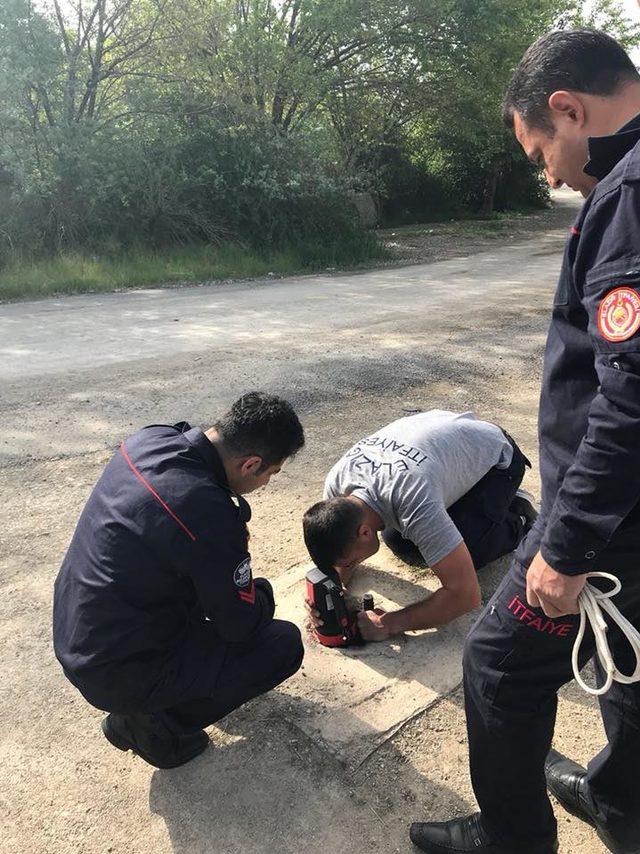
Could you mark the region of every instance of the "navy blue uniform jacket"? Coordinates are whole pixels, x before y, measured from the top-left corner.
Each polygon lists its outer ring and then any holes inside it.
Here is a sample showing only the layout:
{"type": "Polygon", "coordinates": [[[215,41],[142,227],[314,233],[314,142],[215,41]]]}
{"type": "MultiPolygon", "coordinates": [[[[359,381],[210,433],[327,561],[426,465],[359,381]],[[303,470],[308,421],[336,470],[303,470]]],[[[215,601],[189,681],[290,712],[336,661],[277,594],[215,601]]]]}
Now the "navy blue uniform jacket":
{"type": "Polygon", "coordinates": [[[640,271],[640,116],[613,135],[589,140],[590,159],[584,171],[600,179],[584,205],[568,238],[546,348],[539,417],[540,462],[542,485],[541,515],[532,531],[519,548],[517,558],[527,567],[539,547],[545,560],[558,571],[570,575],[599,570],[640,572],[640,271]]]}
{"type": "Polygon", "coordinates": [[[269,582],[252,578],[246,523],[251,515],[247,501],[231,492],[219,454],[203,432],[183,423],[173,426],[156,425],[145,428],[125,441],[105,468],[82,513],[55,584],[54,609],[54,650],[67,676],[95,706],[112,711],[164,708],[186,699],[210,695],[227,644],[244,642],[273,618],[274,604],[269,582]]]}

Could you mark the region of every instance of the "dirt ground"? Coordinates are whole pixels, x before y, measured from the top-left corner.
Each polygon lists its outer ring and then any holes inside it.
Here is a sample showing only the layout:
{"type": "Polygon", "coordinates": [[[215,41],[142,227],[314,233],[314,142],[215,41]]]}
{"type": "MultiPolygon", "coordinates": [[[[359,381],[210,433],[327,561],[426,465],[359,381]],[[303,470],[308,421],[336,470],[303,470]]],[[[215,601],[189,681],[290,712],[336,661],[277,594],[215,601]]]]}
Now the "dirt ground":
{"type": "Polygon", "coordinates": [[[567,218],[566,206],[557,203],[557,193],[555,203],[549,208],[528,214],[506,213],[490,219],[476,219],[403,226],[381,229],[377,232],[391,257],[388,263],[392,265],[399,264],[433,262],[455,257],[461,255],[461,244],[464,248],[464,255],[485,251],[496,245],[516,244],[536,237],[542,231],[565,227],[567,218]]]}
{"type": "MultiPolygon", "coordinates": [[[[229,345],[225,362],[207,338],[192,351],[161,357],[143,352],[112,363],[90,364],[88,343],[86,367],[42,367],[25,378],[8,369],[1,379],[0,413],[3,418],[0,538],[2,673],[0,688],[0,851],[14,854],[123,853],[248,854],[315,852],[347,847],[354,854],[412,851],[406,832],[410,821],[423,818],[443,819],[473,810],[461,692],[456,689],[402,727],[358,767],[346,765],[281,716],[276,696],[261,697],[210,729],[213,747],[191,764],[172,772],[157,771],[107,745],[99,731],[100,712],[89,707],[64,679],[50,649],[51,587],[80,509],[119,436],[143,424],[185,417],[201,425],[241,386],[287,388],[305,423],[308,448],[253,500],[252,545],[255,572],[274,578],[305,558],[300,529],[301,513],[320,493],[325,472],[343,449],[364,433],[411,410],[434,407],[472,410],[509,428],[535,464],[526,484],[538,495],[535,426],[542,354],[553,284],[549,271],[539,289],[533,281],[513,303],[500,296],[478,297],[471,312],[465,293],[454,293],[442,318],[414,318],[411,306],[403,303],[393,337],[386,327],[384,349],[371,316],[356,353],[344,332],[342,359],[327,342],[306,353],[258,348],[248,356],[229,345]]],[[[583,762],[603,746],[604,737],[596,705],[572,685],[561,696],[555,745],[583,762]]],[[[572,201],[537,221],[535,255],[557,267],[564,229],[576,210],[572,201]]],[[[562,853],[598,854],[604,850],[590,829],[557,808],[562,853]]],[[[4,314],[9,334],[0,347],[30,358],[22,323],[40,324],[43,307],[26,303],[4,314]]],[[[389,313],[399,312],[400,279],[389,284],[389,313]]],[[[470,248],[456,237],[445,248],[455,258],[470,248]]],[[[82,317],[82,309],[89,297],[63,303],[82,317]]],[[[508,237],[491,242],[497,264],[508,237]]],[[[518,263],[505,256],[505,275],[514,276],[518,263]]],[[[45,306],[54,325],[59,304],[53,301],[45,306]]],[[[250,306],[250,287],[239,295],[250,306]]],[[[382,288],[376,296],[382,314],[382,288]]]]}

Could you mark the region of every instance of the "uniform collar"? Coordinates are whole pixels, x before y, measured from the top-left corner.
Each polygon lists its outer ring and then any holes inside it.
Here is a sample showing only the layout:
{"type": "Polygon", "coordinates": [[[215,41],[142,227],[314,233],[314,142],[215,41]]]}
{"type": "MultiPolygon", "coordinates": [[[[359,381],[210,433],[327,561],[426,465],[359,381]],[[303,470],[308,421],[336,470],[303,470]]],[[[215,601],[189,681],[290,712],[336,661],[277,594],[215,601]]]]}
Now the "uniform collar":
{"type": "Polygon", "coordinates": [[[611,136],[593,137],[588,138],[589,160],[583,169],[585,173],[599,180],[603,179],[626,154],[633,148],[640,138],[640,115],[638,115],[611,136]]]}
{"type": "Polygon", "coordinates": [[[213,471],[217,484],[228,492],[237,508],[238,517],[241,522],[246,523],[251,519],[251,507],[243,496],[234,492],[229,485],[225,469],[220,455],[213,443],[209,440],[203,431],[198,428],[193,428],[186,422],[181,422],[173,426],[182,433],[191,446],[198,452],[208,466],[213,471]]]}
{"type": "Polygon", "coordinates": [[[195,448],[204,459],[206,463],[214,472],[216,481],[227,490],[230,490],[226,473],[221,457],[214,445],[199,428],[192,428],[188,422],[179,422],[173,426],[181,432],[192,447],[195,448]]]}

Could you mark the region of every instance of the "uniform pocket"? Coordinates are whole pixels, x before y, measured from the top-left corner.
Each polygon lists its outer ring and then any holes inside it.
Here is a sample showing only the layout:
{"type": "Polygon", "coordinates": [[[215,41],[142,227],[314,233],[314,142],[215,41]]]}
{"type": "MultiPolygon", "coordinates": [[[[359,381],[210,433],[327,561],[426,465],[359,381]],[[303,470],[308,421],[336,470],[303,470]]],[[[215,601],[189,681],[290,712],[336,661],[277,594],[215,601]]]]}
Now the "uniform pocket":
{"type": "Polygon", "coordinates": [[[534,640],[522,625],[507,619],[500,612],[500,608],[497,604],[494,611],[489,610],[484,630],[490,639],[482,670],[482,694],[494,706],[503,706],[505,688],[514,682],[525,683],[531,678],[530,667],[534,640]]]}
{"type": "Polygon", "coordinates": [[[563,261],[558,284],[553,301],[553,306],[556,307],[568,306],[571,301],[572,283],[572,270],[578,242],[580,234],[580,229],[574,226],[570,231],[565,246],[563,261]]]}
{"type": "Polygon", "coordinates": [[[496,722],[507,719],[511,715],[527,717],[544,709],[553,698],[559,686],[572,677],[571,649],[575,636],[577,617],[566,617],[558,621],[549,620],[539,609],[531,609],[526,603],[526,568],[514,560],[511,569],[470,634],[465,652],[465,677],[470,689],[481,695],[496,722]]]}
{"type": "Polygon", "coordinates": [[[569,305],[570,284],[567,271],[563,270],[553,298],[553,307],[560,307],[569,305]]]}

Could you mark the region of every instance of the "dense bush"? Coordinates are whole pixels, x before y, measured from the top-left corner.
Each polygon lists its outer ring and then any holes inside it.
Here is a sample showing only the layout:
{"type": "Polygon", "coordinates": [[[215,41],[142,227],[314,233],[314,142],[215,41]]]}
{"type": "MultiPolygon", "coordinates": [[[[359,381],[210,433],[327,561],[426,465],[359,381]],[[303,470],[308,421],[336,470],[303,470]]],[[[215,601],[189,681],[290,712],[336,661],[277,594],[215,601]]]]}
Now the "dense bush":
{"type": "Polygon", "coordinates": [[[416,222],[427,222],[450,218],[465,212],[466,207],[451,190],[447,175],[440,173],[431,165],[412,159],[406,149],[395,147],[387,147],[380,155],[380,188],[381,212],[383,223],[390,225],[398,225],[416,222]]]}
{"type": "Polygon", "coordinates": [[[257,247],[278,247],[294,242],[341,239],[360,230],[343,186],[321,164],[312,140],[303,136],[286,137],[267,123],[252,127],[221,128],[212,120],[205,120],[195,129],[164,121],[153,128],[139,128],[127,134],[92,135],[76,141],[74,162],[58,163],[56,179],[47,184],[36,181],[29,184],[5,173],[0,175],[0,193],[5,250],[27,242],[35,249],[49,250],[82,245],[122,247],[142,243],[156,246],[200,240],[215,242],[230,238],[257,247]]]}
{"type": "Polygon", "coordinates": [[[394,225],[434,221],[485,214],[495,211],[524,210],[547,206],[549,199],[548,186],[544,183],[538,170],[522,160],[521,155],[514,148],[513,157],[504,157],[496,171],[490,210],[483,210],[491,174],[479,164],[474,165],[470,159],[463,158],[459,161],[444,155],[442,149],[434,154],[411,159],[406,150],[395,148],[385,151],[379,187],[382,219],[385,224],[394,225]]]}

